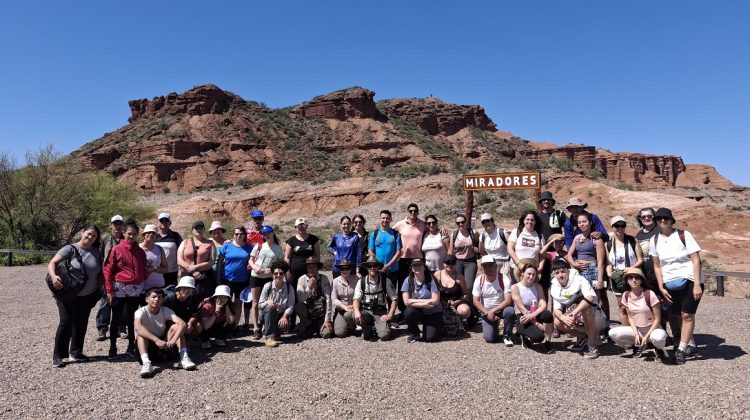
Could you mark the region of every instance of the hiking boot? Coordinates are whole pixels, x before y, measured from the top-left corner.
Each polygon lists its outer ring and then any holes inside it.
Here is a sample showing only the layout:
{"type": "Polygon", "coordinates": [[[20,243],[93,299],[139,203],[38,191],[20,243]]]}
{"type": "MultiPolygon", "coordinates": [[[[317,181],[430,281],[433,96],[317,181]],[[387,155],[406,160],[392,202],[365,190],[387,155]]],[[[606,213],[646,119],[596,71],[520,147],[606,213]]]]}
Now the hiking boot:
{"type": "Polygon", "coordinates": [[[202,350],[207,350],[211,348],[211,345],[209,341],[201,341],[201,343],[200,345],[202,350]]]}
{"type": "Polygon", "coordinates": [[[254,330],[253,335],[253,339],[255,339],[257,340],[262,338],[262,332],[260,328],[258,328],[254,330]]]}
{"type": "Polygon", "coordinates": [[[511,335],[504,335],[503,337],[503,341],[506,347],[512,347],[514,344],[510,336],[511,335]]]}
{"type": "Polygon", "coordinates": [[[140,371],[140,377],[145,379],[146,378],[151,378],[153,375],[154,370],[150,362],[144,362],[140,371]]]}
{"type": "Polygon", "coordinates": [[[107,338],[107,328],[101,328],[98,330],[98,334],[96,340],[97,341],[105,341],[107,338]]]}
{"type": "Polygon", "coordinates": [[[219,347],[223,347],[227,345],[226,344],[225,340],[221,339],[215,339],[214,342],[215,345],[219,347]]]}
{"type": "Polygon", "coordinates": [[[129,355],[131,357],[136,358],[138,355],[135,345],[130,345],[127,347],[126,354],[129,355]]]}
{"type": "Polygon", "coordinates": [[[187,354],[185,354],[182,358],[180,362],[180,366],[185,370],[190,371],[197,369],[195,363],[191,360],[187,354]]]}
{"type": "Polygon", "coordinates": [[[107,359],[111,361],[117,359],[118,355],[117,353],[117,349],[113,347],[111,347],[108,354],[107,359]]]}
{"type": "Polygon", "coordinates": [[[588,346],[588,351],[584,352],[583,357],[586,359],[593,359],[598,358],[600,354],[598,350],[595,346],[588,346]]]}
{"type": "Polygon", "coordinates": [[[582,338],[578,338],[577,342],[571,347],[571,351],[576,352],[580,352],[584,351],[587,347],[587,341],[588,341],[586,337],[580,337],[582,338]]]}
{"type": "Polygon", "coordinates": [[[265,345],[267,347],[278,347],[279,344],[280,343],[272,338],[268,338],[267,340],[266,338],[265,345]]]}
{"type": "Polygon", "coordinates": [[[699,356],[698,352],[697,347],[688,345],[688,346],[684,351],[685,359],[693,359],[699,356]]]}
{"type": "Polygon", "coordinates": [[[65,366],[63,359],[58,356],[53,356],[52,366],[56,368],[61,368],[65,366]]]}
{"type": "Polygon", "coordinates": [[[554,350],[550,341],[544,341],[542,344],[542,348],[544,353],[547,354],[553,354],[554,352],[554,350]]]}
{"type": "Polygon", "coordinates": [[[412,343],[416,341],[417,341],[417,336],[416,336],[413,334],[408,334],[407,337],[407,343],[412,343]]]}
{"type": "Polygon", "coordinates": [[[675,353],[675,363],[678,365],[684,364],[686,359],[684,351],[678,349],[675,353]]]}
{"type": "Polygon", "coordinates": [[[74,355],[70,354],[69,360],[74,363],[84,363],[90,361],[89,357],[84,354],[80,353],[81,354],[74,355]]]}
{"type": "Polygon", "coordinates": [[[656,358],[660,360],[663,364],[670,364],[670,360],[665,350],[655,349],[656,358]]]}

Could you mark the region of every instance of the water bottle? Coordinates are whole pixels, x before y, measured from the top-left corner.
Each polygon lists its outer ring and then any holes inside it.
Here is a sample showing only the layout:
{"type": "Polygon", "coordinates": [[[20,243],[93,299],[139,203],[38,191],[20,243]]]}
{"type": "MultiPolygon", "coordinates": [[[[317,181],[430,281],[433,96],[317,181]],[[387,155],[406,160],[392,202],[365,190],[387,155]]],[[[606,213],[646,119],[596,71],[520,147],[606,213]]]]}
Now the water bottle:
{"type": "Polygon", "coordinates": [[[537,300],[533,299],[535,300],[532,300],[531,305],[529,309],[530,312],[532,313],[536,311],[537,309],[537,300]]]}

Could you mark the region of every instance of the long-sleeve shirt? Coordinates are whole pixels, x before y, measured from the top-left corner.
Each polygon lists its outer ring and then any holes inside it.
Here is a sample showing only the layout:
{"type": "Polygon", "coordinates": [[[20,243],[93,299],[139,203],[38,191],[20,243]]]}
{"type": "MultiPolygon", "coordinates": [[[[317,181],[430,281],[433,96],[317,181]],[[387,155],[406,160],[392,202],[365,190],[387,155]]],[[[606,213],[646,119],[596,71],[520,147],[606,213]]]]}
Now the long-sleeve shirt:
{"type": "MultiPolygon", "coordinates": [[[[577,222],[570,218],[565,221],[564,227],[565,241],[567,249],[569,250],[576,235],[582,233],[580,229],[577,226],[577,222]]],[[[597,231],[601,233],[602,237],[602,241],[606,243],[609,241],[609,236],[607,230],[597,215],[592,213],[592,231],[597,231]]]]}
{"type": "Polygon", "coordinates": [[[341,276],[333,280],[331,295],[331,300],[333,309],[339,308],[342,305],[352,305],[356,286],[359,280],[358,276],[350,275],[348,283],[341,276]]]}
{"type": "Polygon", "coordinates": [[[328,250],[335,255],[334,265],[339,264],[344,258],[353,263],[356,267],[360,267],[361,263],[361,247],[358,235],[353,231],[348,235],[344,235],[344,232],[339,232],[333,236],[328,245],[328,250]]]}
{"type": "MultiPolygon", "coordinates": [[[[326,309],[325,316],[325,321],[332,321],[331,288],[331,284],[328,277],[319,273],[317,282],[320,282],[321,289],[326,301],[325,305],[326,309]]],[[[304,275],[299,278],[297,287],[296,296],[298,302],[305,302],[308,298],[313,297],[317,286],[314,288],[309,288],[309,279],[308,275],[304,275]]]]}
{"type": "Polygon", "coordinates": [[[277,303],[277,313],[283,313],[288,316],[291,314],[296,303],[296,298],[295,293],[292,287],[289,283],[283,282],[280,289],[275,287],[275,280],[264,284],[259,300],[259,309],[264,310],[268,305],[268,301],[271,300],[277,303]]]}
{"type": "Polygon", "coordinates": [[[114,292],[114,283],[117,282],[125,284],[140,284],[147,278],[146,263],[146,254],[137,242],[132,244],[122,239],[117,245],[113,247],[103,269],[104,275],[105,288],[106,292],[110,293],[114,292]]]}

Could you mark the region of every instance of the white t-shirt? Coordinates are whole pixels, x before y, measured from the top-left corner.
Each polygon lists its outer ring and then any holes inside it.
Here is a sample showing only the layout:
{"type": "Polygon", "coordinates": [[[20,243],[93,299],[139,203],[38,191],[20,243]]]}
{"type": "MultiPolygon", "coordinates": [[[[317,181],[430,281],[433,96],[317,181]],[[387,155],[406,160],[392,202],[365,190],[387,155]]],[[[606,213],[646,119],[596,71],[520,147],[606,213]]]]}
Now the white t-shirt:
{"type": "Polygon", "coordinates": [[[442,269],[442,265],[447,255],[447,250],[443,239],[446,238],[439,233],[434,235],[428,234],[424,235],[424,240],[422,244],[422,250],[424,254],[426,267],[432,271],[436,271],[442,269]]]}
{"type": "MultiPolygon", "coordinates": [[[[538,262],[540,251],[543,245],[543,236],[535,231],[530,232],[523,229],[519,234],[517,229],[513,229],[512,233],[508,239],[508,242],[515,242],[515,252],[518,258],[518,259],[531,258],[538,262]]],[[[516,267],[515,263],[511,260],[511,266],[516,267]]]]}
{"type": "Polygon", "coordinates": [[[164,306],[161,307],[159,312],[155,314],[151,313],[146,306],[138,308],[134,315],[134,319],[137,319],[141,320],[141,324],[151,333],[158,337],[164,337],[166,332],[166,321],[171,320],[175,313],[172,309],[164,306]]]}
{"type": "Polygon", "coordinates": [[[504,299],[504,294],[510,293],[511,287],[511,280],[509,276],[503,276],[503,282],[502,286],[497,276],[493,282],[482,281],[482,274],[475,279],[472,290],[472,294],[479,297],[486,309],[490,310],[500,305],[504,299]]]}
{"type": "Polygon", "coordinates": [[[508,261],[509,256],[506,244],[503,241],[501,237],[504,231],[502,228],[497,228],[490,233],[482,232],[480,236],[480,240],[483,244],[487,254],[493,257],[497,261],[508,261]]]}
{"type": "Polygon", "coordinates": [[[557,278],[553,276],[550,289],[550,296],[553,300],[553,310],[560,309],[564,306],[569,304],[580,296],[584,296],[592,302],[597,303],[596,294],[588,281],[575,269],[569,269],[568,274],[568,282],[566,286],[562,287],[557,278]]]}
{"type": "MultiPolygon", "coordinates": [[[[681,240],[678,232],[676,228],[668,238],[659,232],[658,237],[658,243],[655,244],[656,235],[650,242],[650,256],[659,258],[664,282],[677,279],[684,278],[693,281],[694,279],[693,264],[689,254],[701,251],[701,249],[690,232],[684,230],[685,244],[684,246],[681,240]]],[[[704,283],[702,275],[699,282],[704,283]]]]}
{"type": "Polygon", "coordinates": [[[635,264],[637,260],[636,250],[629,244],[623,245],[623,243],[614,240],[614,234],[611,234],[613,239],[613,246],[611,250],[607,248],[608,254],[608,259],[614,270],[623,270],[627,268],[625,254],[627,249],[628,258],[631,266],[635,264]]]}

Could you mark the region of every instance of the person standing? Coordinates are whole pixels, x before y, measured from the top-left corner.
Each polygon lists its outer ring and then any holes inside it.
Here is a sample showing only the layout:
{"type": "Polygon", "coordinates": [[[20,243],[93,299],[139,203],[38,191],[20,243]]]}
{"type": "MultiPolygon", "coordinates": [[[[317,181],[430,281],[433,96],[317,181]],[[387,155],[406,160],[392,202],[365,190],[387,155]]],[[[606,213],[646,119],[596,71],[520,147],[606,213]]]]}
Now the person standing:
{"type": "Polygon", "coordinates": [[[407,207],[408,214],[406,218],[397,222],[393,225],[393,229],[401,235],[402,247],[402,252],[399,261],[399,266],[398,277],[402,283],[406,277],[410,275],[411,269],[411,261],[414,259],[423,259],[424,257],[422,250],[423,237],[427,230],[427,226],[419,217],[419,209],[418,205],[414,203],[410,203],[407,207]]]}
{"type": "MultiPolygon", "coordinates": [[[[570,215],[564,224],[564,232],[566,248],[570,251],[574,236],[581,233],[577,223],[577,215],[582,212],[588,207],[588,203],[578,197],[571,197],[566,208],[570,215]]],[[[605,244],[610,239],[606,228],[597,215],[592,213],[588,213],[591,215],[591,226],[592,234],[595,239],[601,239],[605,244]]]]}
{"type": "MultiPolygon", "coordinates": [[[[392,216],[390,210],[381,210],[380,215],[380,227],[371,231],[368,243],[368,248],[369,256],[374,258],[381,263],[380,272],[390,279],[396,291],[400,289],[403,279],[399,279],[399,259],[402,253],[402,242],[400,234],[390,227],[392,216]]],[[[405,307],[401,296],[396,296],[398,307],[400,309],[402,318],[405,307]]]]}
{"type": "MultiPolygon", "coordinates": [[[[110,224],[111,234],[104,234],[100,241],[100,254],[102,258],[102,262],[107,260],[112,249],[115,246],[124,238],[123,232],[124,220],[122,216],[118,214],[112,217],[110,224]]],[[[101,297],[99,301],[98,309],[95,320],[96,326],[98,332],[97,341],[106,341],[108,328],[111,320],[111,308],[106,297],[106,292],[102,286],[101,291],[101,297]]],[[[118,335],[119,331],[113,333],[118,335]]]]}
{"type": "Polygon", "coordinates": [[[182,242],[178,248],[177,255],[178,265],[183,276],[188,275],[192,277],[196,280],[196,296],[200,299],[207,297],[211,294],[215,287],[215,274],[212,268],[216,252],[213,241],[204,236],[205,226],[203,222],[199,220],[192,224],[191,238],[182,242]]]}
{"type": "Polygon", "coordinates": [[[546,191],[541,193],[541,196],[539,200],[541,207],[541,211],[537,212],[542,224],[542,234],[545,238],[549,238],[553,234],[562,234],[567,217],[563,211],[554,208],[556,202],[551,192],[546,191]]]}
{"type": "Polygon", "coordinates": [[[361,263],[360,240],[357,234],[352,229],[351,219],[345,214],[340,220],[341,231],[335,234],[328,245],[328,250],[335,256],[332,272],[334,278],[339,276],[340,272],[337,267],[343,259],[354,263],[356,267],[360,267],[361,263]]]}
{"type": "MultiPolygon", "coordinates": [[[[652,238],[658,234],[660,230],[654,220],[655,209],[649,207],[645,207],[639,210],[636,219],[639,227],[635,235],[635,238],[642,250],[643,258],[643,263],[641,267],[646,280],[646,284],[648,288],[661,297],[653,267],[653,262],[650,255],[650,242],[652,238]]],[[[662,317],[663,323],[666,317],[662,317]]]]}
{"type": "MultiPolygon", "coordinates": [[[[359,214],[354,215],[352,222],[353,224],[353,230],[357,235],[359,239],[360,245],[360,262],[366,261],[368,254],[368,244],[369,232],[365,229],[366,220],[363,215],[359,214]]],[[[364,266],[360,266],[358,271],[359,275],[363,276],[367,274],[367,270],[364,266]]]]}
{"type": "Polygon", "coordinates": [[[247,228],[247,243],[253,247],[262,245],[264,240],[261,231],[263,227],[264,219],[264,212],[259,209],[254,209],[250,214],[252,221],[249,228],[247,228]]]}
{"type": "Polygon", "coordinates": [[[99,295],[98,289],[101,276],[100,232],[96,226],[91,225],[83,230],[79,240],[75,243],[64,247],[52,258],[47,267],[48,274],[53,281],[53,286],[59,289],[63,287],[61,280],[55,273],[55,269],[58,263],[64,260],[70,260],[71,267],[86,272],[86,282],[74,298],[64,301],[57,298],[55,300],[58,309],[60,320],[57,328],[53,353],[53,367],[64,367],[63,359],[68,358],[73,362],[85,362],[90,359],[83,354],[83,347],[90,311],[96,303],[99,295]]]}
{"type": "Polygon", "coordinates": [[[177,250],[182,242],[182,238],[180,234],[171,230],[172,221],[169,213],[164,213],[158,214],[157,233],[158,233],[156,241],[163,250],[167,258],[168,269],[164,276],[166,286],[172,285],[176,285],[178,280],[178,273],[179,269],[177,255],[177,250]]]}

